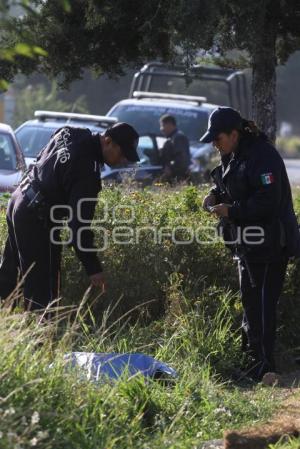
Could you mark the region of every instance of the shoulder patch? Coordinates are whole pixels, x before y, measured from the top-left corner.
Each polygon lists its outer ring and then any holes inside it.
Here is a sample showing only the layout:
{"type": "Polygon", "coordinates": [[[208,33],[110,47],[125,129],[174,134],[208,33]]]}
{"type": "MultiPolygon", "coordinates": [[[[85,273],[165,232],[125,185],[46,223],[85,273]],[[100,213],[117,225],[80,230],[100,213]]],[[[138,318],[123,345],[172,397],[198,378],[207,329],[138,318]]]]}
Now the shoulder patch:
{"type": "Polygon", "coordinates": [[[274,177],[272,173],[271,172],[269,173],[262,174],[260,175],[261,179],[263,185],[266,185],[274,183],[274,177]]]}

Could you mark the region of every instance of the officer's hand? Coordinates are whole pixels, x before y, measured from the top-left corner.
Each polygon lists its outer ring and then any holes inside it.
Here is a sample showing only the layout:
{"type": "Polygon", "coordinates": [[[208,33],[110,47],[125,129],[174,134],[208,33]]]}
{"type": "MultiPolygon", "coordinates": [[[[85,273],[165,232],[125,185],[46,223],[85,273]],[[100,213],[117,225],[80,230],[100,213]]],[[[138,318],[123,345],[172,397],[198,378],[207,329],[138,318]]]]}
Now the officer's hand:
{"type": "Polygon", "coordinates": [[[102,293],[105,293],[107,289],[107,285],[105,277],[103,273],[101,272],[97,273],[96,273],[90,276],[89,277],[92,285],[101,289],[102,289],[102,293]]]}
{"type": "Polygon", "coordinates": [[[162,175],[161,176],[162,181],[168,181],[172,176],[172,171],[170,167],[168,166],[166,166],[163,171],[162,175]]]}
{"type": "Polygon", "coordinates": [[[216,202],[216,198],[214,194],[210,193],[212,194],[207,195],[204,199],[202,205],[203,209],[209,212],[210,212],[210,209],[208,208],[215,206],[216,202]]]}
{"type": "Polygon", "coordinates": [[[210,209],[211,213],[215,214],[218,217],[228,217],[228,211],[230,206],[231,205],[222,203],[215,206],[210,209]]]}

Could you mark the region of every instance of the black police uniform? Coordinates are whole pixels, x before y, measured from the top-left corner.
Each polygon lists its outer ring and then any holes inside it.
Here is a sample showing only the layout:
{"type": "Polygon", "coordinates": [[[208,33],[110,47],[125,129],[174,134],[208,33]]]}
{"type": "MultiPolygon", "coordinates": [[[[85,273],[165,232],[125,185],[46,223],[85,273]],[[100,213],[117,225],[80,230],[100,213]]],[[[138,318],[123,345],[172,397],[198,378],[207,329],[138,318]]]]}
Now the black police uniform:
{"type": "MultiPolygon", "coordinates": [[[[262,133],[259,137],[243,137],[236,152],[222,158],[222,163],[212,171],[211,175],[216,185],[210,192],[216,195],[217,203],[230,203],[229,220],[243,231],[249,226],[262,228],[264,237],[249,237],[247,242],[242,241],[243,255],[239,257],[239,273],[241,293],[244,314],[242,327],[247,338],[247,345],[243,348],[248,350],[254,360],[250,367],[249,375],[260,380],[266,372],[275,370],[273,357],[276,329],[276,312],[278,300],[283,286],[288,258],[292,256],[300,257],[300,242],[298,226],[293,207],[290,185],[284,163],[278,152],[262,133]]],[[[225,239],[229,239],[225,224],[223,232],[225,239]]],[[[232,250],[234,245],[228,245],[232,250]]]]}
{"type": "Polygon", "coordinates": [[[180,131],[176,128],[168,137],[162,149],[162,156],[161,154],[163,168],[167,167],[171,170],[171,174],[172,178],[178,181],[187,179],[189,175],[189,167],[191,162],[190,157],[189,141],[187,137],[180,131]]]}
{"type": "Polygon", "coordinates": [[[67,127],[58,129],[47,145],[38,155],[36,164],[28,171],[19,186],[12,195],[7,208],[7,214],[8,236],[5,247],[0,268],[0,296],[3,300],[13,291],[20,277],[26,276],[23,284],[25,303],[26,308],[31,310],[43,308],[59,295],[59,278],[61,254],[61,246],[53,242],[59,242],[61,224],[54,221],[73,214],[68,224],[71,230],[71,244],[89,276],[102,271],[100,262],[95,252],[91,252],[93,248],[93,234],[89,227],[89,222],[93,217],[95,209],[96,201],[83,201],[79,210],[78,201],[86,198],[95,199],[101,189],[100,166],[103,162],[99,134],[93,134],[87,129],[67,127]],[[63,207],[55,210],[51,219],[50,208],[55,205],[67,205],[71,211],[63,207]],[[83,231],[79,231],[82,226],[87,228],[83,231]],[[50,236],[51,229],[53,234],[51,242],[50,236]]]}

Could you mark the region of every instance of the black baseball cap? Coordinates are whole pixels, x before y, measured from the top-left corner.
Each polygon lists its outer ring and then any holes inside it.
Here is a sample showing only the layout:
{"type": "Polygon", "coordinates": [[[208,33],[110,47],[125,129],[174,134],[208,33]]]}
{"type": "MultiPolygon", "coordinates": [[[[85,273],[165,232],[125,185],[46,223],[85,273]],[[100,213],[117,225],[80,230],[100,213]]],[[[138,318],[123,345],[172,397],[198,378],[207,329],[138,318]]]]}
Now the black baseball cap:
{"type": "Polygon", "coordinates": [[[137,150],[139,139],[139,135],[134,128],[130,125],[122,122],[118,122],[109,128],[105,131],[105,136],[109,136],[116,143],[120,146],[123,153],[126,158],[131,162],[136,162],[140,160],[138,155],[137,150]]]}
{"type": "Polygon", "coordinates": [[[228,107],[217,107],[210,115],[208,123],[208,128],[206,133],[200,138],[200,142],[209,143],[216,139],[217,136],[222,132],[226,132],[231,131],[234,129],[242,129],[242,117],[238,111],[232,108],[228,107]]]}

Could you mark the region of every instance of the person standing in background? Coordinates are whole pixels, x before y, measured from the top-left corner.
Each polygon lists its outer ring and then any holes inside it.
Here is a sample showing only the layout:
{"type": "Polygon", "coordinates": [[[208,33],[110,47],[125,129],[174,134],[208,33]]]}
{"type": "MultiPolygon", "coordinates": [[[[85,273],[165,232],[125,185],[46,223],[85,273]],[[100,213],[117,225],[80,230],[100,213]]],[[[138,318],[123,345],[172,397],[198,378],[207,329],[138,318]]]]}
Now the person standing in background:
{"type": "Polygon", "coordinates": [[[161,160],[163,167],[163,174],[161,179],[164,181],[173,182],[188,181],[190,176],[189,167],[191,163],[189,141],[187,137],[178,129],[175,117],[168,114],[166,114],[160,117],[160,130],[167,139],[161,150],[161,160]]]}

